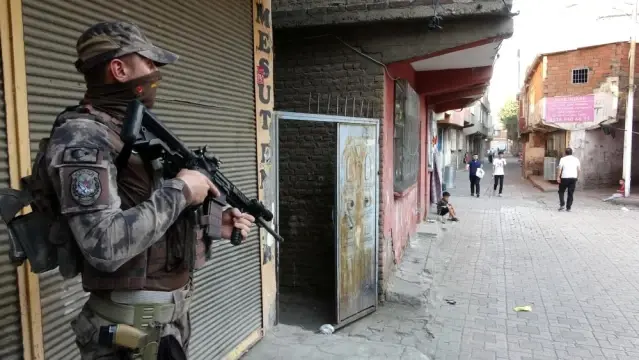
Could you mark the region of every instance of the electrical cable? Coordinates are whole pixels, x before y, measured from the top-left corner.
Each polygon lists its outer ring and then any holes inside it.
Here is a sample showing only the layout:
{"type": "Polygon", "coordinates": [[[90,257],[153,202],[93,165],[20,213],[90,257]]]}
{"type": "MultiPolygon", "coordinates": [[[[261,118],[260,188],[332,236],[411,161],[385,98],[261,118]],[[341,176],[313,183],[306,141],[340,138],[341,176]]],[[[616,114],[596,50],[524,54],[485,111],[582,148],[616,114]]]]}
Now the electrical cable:
{"type": "Polygon", "coordinates": [[[304,40],[308,40],[326,37],[333,37],[340,42],[340,43],[356,53],[361,56],[383,67],[385,73],[391,80],[395,81],[401,78],[397,77],[393,77],[388,69],[387,65],[351,45],[336,35],[329,33],[325,34],[301,38],[304,40]]]}
{"type": "Polygon", "coordinates": [[[349,48],[353,51],[360,55],[381,66],[382,66],[386,74],[391,80],[395,81],[399,79],[399,77],[395,78],[391,75],[388,69],[387,65],[378,60],[363,52],[341,39],[340,37],[333,35],[335,38],[345,46],[349,48]]]}

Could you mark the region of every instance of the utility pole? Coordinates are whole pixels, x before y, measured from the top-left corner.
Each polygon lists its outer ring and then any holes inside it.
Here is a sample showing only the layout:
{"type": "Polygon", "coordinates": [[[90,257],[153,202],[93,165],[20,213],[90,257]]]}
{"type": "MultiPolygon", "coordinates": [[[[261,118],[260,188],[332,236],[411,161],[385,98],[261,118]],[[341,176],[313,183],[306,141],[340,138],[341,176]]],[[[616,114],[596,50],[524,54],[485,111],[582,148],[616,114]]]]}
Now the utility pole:
{"type": "Polygon", "coordinates": [[[633,4],[631,26],[631,34],[629,58],[629,78],[625,121],[624,142],[623,167],[623,177],[625,181],[625,196],[629,196],[631,184],[632,147],[633,125],[633,115],[635,84],[634,86],[635,66],[636,33],[635,33],[637,18],[637,0],[635,0],[633,4]]]}
{"type": "MultiPolygon", "coordinates": [[[[522,85],[521,84],[521,63],[520,50],[518,47],[517,52],[517,64],[518,68],[517,81],[517,92],[519,93],[520,90],[522,85]]],[[[521,134],[520,135],[519,116],[519,112],[522,110],[519,110],[517,114],[517,120],[516,124],[517,134],[517,141],[519,141],[521,134]]],[[[522,102],[518,100],[518,104],[519,106],[522,102]]],[[[520,97],[526,95],[520,93],[520,97]]]]}
{"type": "Polygon", "coordinates": [[[517,81],[517,89],[520,89],[521,83],[521,62],[520,53],[520,49],[517,49],[517,64],[518,68],[517,81]]]}

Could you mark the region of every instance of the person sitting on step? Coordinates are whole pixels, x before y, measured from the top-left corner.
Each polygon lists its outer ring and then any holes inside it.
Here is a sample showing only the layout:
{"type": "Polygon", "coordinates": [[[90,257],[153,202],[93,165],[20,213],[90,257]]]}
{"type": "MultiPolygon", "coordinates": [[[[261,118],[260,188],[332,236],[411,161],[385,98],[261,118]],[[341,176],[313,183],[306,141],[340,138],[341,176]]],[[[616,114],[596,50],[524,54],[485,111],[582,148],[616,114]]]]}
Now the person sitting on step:
{"type": "Polygon", "coordinates": [[[449,213],[449,221],[459,221],[456,216],[455,210],[453,206],[449,202],[450,197],[450,193],[445,191],[442,195],[442,199],[437,203],[437,212],[439,216],[444,216],[449,213]]]}
{"type": "Polygon", "coordinates": [[[624,179],[620,179],[619,182],[620,187],[616,192],[609,197],[602,200],[604,201],[608,201],[617,198],[625,197],[625,181],[624,179]]]}

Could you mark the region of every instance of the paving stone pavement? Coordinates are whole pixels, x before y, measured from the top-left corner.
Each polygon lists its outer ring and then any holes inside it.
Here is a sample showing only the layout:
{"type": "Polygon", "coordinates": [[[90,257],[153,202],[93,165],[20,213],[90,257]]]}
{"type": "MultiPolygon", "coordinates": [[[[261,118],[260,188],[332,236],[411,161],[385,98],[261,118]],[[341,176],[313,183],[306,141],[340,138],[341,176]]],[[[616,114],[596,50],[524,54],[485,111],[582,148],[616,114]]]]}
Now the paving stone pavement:
{"type": "Polygon", "coordinates": [[[479,199],[470,197],[465,173],[458,172],[456,188],[449,190],[461,221],[457,223],[436,224],[442,234],[434,240],[418,237],[407,251],[400,270],[415,258],[429,258],[415,276],[405,281],[418,288],[423,301],[414,301],[414,297],[393,296],[393,301],[380,306],[377,312],[348,326],[332,335],[323,335],[291,325],[280,325],[273,330],[243,358],[248,359],[498,359],[521,360],[568,359],[639,359],[639,277],[639,243],[636,235],[639,229],[639,208],[623,210],[621,206],[601,202],[598,194],[576,191],[572,213],[558,212],[557,194],[540,192],[514,174],[519,170],[516,164],[507,168],[503,197],[494,197],[484,190],[490,180],[489,172],[482,182],[482,195],[479,199]],[[530,305],[532,312],[514,312],[513,306],[530,305]]]}

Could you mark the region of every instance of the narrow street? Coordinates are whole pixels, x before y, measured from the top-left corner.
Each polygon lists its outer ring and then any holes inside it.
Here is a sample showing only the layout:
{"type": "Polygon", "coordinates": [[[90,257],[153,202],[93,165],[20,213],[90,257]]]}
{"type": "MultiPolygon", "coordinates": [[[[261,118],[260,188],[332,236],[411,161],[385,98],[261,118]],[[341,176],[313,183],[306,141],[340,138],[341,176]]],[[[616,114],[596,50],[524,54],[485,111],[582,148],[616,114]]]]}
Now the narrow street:
{"type": "Polygon", "coordinates": [[[423,299],[396,294],[373,314],[331,335],[323,335],[291,325],[279,325],[246,355],[245,359],[505,359],[513,360],[534,359],[639,359],[639,278],[639,246],[636,235],[639,228],[637,209],[604,203],[591,193],[576,191],[572,213],[558,212],[557,193],[541,193],[519,177],[519,166],[514,158],[509,158],[503,197],[488,196],[486,189],[491,181],[490,170],[482,181],[482,198],[469,197],[467,173],[459,170],[451,198],[461,222],[442,225],[430,223],[424,226],[439,227],[439,236],[433,240],[421,236],[410,245],[399,272],[422,259],[425,265],[418,270],[417,278],[407,281],[420,289],[423,299]],[[515,312],[512,307],[531,305],[531,312],[515,312]]]}

